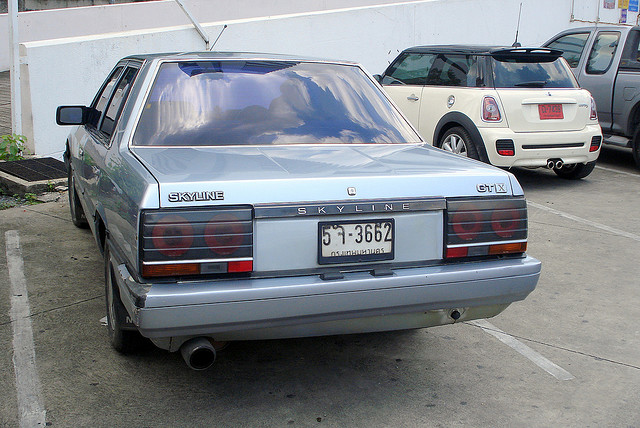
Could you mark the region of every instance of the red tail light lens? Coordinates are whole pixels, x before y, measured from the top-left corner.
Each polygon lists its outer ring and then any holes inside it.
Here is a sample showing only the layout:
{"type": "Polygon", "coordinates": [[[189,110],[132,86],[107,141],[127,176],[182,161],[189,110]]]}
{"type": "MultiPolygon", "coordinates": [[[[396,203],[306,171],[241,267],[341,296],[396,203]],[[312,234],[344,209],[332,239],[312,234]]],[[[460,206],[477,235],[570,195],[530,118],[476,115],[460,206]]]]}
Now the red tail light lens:
{"type": "Polygon", "coordinates": [[[241,220],[233,214],[220,214],[213,217],[206,225],[204,231],[205,235],[204,239],[212,252],[220,256],[228,256],[234,254],[241,246],[245,238],[244,232],[241,220]]]}
{"type": "Polygon", "coordinates": [[[453,231],[458,238],[464,241],[470,241],[476,238],[482,229],[482,218],[479,212],[470,210],[469,211],[457,212],[452,216],[452,221],[453,231]]]}
{"type": "Polygon", "coordinates": [[[209,274],[213,275],[230,273],[251,272],[253,268],[253,211],[251,207],[219,207],[221,208],[166,210],[151,210],[143,212],[141,218],[140,261],[142,275],[147,277],[209,274]]]}
{"type": "Polygon", "coordinates": [[[184,217],[177,215],[166,215],[152,230],[152,239],[154,247],[162,254],[171,258],[179,257],[185,254],[190,248],[193,242],[193,228],[184,217]]]}
{"type": "Polygon", "coordinates": [[[454,258],[521,253],[526,249],[527,235],[527,218],[526,201],[522,198],[506,198],[504,199],[453,200],[447,201],[447,230],[445,252],[445,258],[454,258]]]}
{"type": "Polygon", "coordinates": [[[602,136],[594,136],[592,138],[589,151],[591,152],[595,152],[599,150],[601,145],[602,140],[602,136]]]}
{"type": "Polygon", "coordinates": [[[521,220],[520,213],[516,210],[497,210],[492,212],[491,217],[491,228],[500,238],[512,238],[521,225],[521,220]]]}
{"type": "Polygon", "coordinates": [[[598,119],[597,112],[596,104],[594,99],[592,97],[591,99],[591,104],[590,119],[592,120],[596,120],[598,119]]]}
{"type": "Polygon", "coordinates": [[[483,100],[482,111],[482,115],[483,121],[490,122],[497,122],[501,121],[501,114],[499,109],[498,104],[494,98],[490,96],[486,96],[483,100]]]}

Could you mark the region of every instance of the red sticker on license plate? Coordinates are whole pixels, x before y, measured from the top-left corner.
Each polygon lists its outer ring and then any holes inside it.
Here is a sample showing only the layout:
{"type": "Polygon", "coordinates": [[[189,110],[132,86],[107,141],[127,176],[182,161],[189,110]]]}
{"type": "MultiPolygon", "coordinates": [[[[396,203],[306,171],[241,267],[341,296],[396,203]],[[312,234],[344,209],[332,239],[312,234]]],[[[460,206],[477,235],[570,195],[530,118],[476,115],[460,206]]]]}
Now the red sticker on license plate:
{"type": "Polygon", "coordinates": [[[541,120],[554,119],[564,119],[563,112],[563,108],[562,104],[539,104],[538,107],[539,112],[539,116],[541,120]]]}

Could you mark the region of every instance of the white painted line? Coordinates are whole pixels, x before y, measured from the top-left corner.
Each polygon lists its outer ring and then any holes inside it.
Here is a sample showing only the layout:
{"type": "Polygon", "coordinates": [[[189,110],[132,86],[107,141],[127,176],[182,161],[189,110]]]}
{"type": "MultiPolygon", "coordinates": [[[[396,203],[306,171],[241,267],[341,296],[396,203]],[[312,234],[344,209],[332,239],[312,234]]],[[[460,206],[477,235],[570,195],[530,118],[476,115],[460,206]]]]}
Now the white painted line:
{"type": "Polygon", "coordinates": [[[479,327],[485,332],[495,337],[499,340],[530,360],[535,364],[559,380],[565,381],[574,379],[574,376],[567,371],[552,362],[515,338],[499,329],[485,319],[470,321],[469,323],[479,327]]]}
{"type": "Polygon", "coordinates": [[[596,166],[595,168],[610,172],[612,172],[625,175],[630,176],[637,178],[640,178],[640,174],[636,174],[624,171],[614,169],[600,166],[596,166]]]}
{"type": "Polygon", "coordinates": [[[41,388],[35,360],[35,353],[26,281],[18,231],[10,230],[5,233],[7,263],[9,276],[11,284],[11,306],[9,314],[13,329],[13,360],[16,382],[19,426],[25,428],[44,427],[46,423],[46,415],[41,396],[41,388]]]}
{"type": "Polygon", "coordinates": [[[589,220],[567,213],[551,208],[547,206],[530,201],[527,201],[528,205],[538,209],[546,211],[560,216],[598,229],[600,229],[609,233],[634,240],[640,242],[640,236],[638,235],[627,232],[589,220]]]}

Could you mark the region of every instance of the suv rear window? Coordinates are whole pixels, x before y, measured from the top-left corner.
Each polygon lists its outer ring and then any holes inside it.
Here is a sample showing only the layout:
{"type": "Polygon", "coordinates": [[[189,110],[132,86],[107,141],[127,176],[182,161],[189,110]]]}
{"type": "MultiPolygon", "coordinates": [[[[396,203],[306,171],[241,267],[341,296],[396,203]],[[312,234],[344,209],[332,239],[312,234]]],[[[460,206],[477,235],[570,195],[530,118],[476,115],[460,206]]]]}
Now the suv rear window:
{"type": "Polygon", "coordinates": [[[545,61],[539,61],[523,58],[498,58],[492,57],[491,60],[493,70],[494,84],[495,88],[577,88],[578,85],[570,69],[563,59],[558,58],[551,62],[545,61]]]}
{"type": "Polygon", "coordinates": [[[373,82],[359,67],[346,65],[287,61],[228,61],[167,62],[161,65],[143,110],[133,138],[133,145],[172,146],[207,146],[336,143],[396,143],[419,142],[420,138],[373,82]]]}

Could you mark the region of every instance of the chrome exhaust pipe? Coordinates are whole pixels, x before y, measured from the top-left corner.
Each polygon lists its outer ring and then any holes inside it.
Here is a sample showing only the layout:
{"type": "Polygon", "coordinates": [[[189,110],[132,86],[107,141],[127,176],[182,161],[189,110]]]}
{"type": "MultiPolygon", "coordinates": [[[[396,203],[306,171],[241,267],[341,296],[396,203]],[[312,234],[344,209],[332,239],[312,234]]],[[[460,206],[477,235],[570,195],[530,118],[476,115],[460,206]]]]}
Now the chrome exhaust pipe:
{"type": "Polygon", "coordinates": [[[549,169],[553,169],[555,164],[555,162],[551,159],[550,158],[547,162],[547,168],[549,169]]]}
{"type": "Polygon", "coordinates": [[[554,168],[556,169],[560,169],[562,168],[564,164],[562,160],[557,160],[555,163],[554,168]]]}
{"type": "Polygon", "coordinates": [[[180,351],[188,367],[194,370],[205,370],[212,366],[216,359],[216,350],[208,339],[204,337],[198,337],[189,340],[181,346],[180,351]]]}

